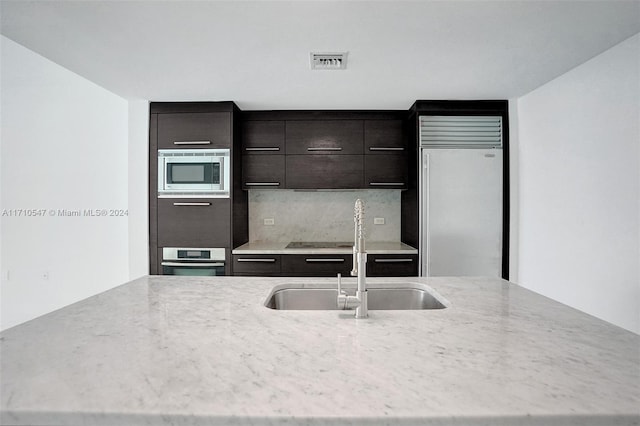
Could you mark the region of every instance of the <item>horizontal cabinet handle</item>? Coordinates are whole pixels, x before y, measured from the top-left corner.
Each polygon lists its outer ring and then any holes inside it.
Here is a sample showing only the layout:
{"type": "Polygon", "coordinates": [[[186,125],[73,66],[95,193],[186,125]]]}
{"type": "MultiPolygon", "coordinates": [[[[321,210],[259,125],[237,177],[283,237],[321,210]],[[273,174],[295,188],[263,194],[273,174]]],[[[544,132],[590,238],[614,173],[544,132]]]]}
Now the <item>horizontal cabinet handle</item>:
{"type": "Polygon", "coordinates": [[[405,258],[400,259],[374,259],[374,262],[377,263],[408,263],[413,262],[413,259],[407,258],[405,258]]]}
{"type": "Polygon", "coordinates": [[[307,151],[342,151],[342,148],[340,147],[311,147],[307,148],[307,151]]]}
{"type": "Polygon", "coordinates": [[[333,262],[344,262],[345,260],[346,259],[336,258],[308,258],[307,257],[306,262],[313,263],[317,263],[328,262],[326,263],[333,262]]]}
{"type": "Polygon", "coordinates": [[[173,205],[176,206],[211,206],[211,203],[209,202],[174,202],[173,205]]]}
{"type": "Polygon", "coordinates": [[[240,258],[236,260],[239,262],[255,262],[268,263],[272,263],[276,262],[276,259],[272,258],[240,258]]]}
{"type": "Polygon", "coordinates": [[[246,181],[245,186],[278,186],[281,184],[278,182],[247,182],[246,181]]]}
{"type": "Polygon", "coordinates": [[[403,186],[406,184],[403,182],[370,182],[369,185],[372,186],[403,186]]]}
{"type": "Polygon", "coordinates": [[[245,148],[245,151],[278,151],[281,149],[278,147],[249,147],[245,148]]]}
{"type": "Polygon", "coordinates": [[[210,145],[211,143],[211,141],[174,141],[173,144],[176,145],[210,145]]]}
{"type": "Polygon", "coordinates": [[[222,267],[226,265],[223,263],[207,263],[185,262],[161,262],[162,267],[163,266],[176,267],[222,267]]]}
{"type": "Polygon", "coordinates": [[[372,151],[403,151],[406,149],[402,147],[370,147],[369,150],[372,151]]]}

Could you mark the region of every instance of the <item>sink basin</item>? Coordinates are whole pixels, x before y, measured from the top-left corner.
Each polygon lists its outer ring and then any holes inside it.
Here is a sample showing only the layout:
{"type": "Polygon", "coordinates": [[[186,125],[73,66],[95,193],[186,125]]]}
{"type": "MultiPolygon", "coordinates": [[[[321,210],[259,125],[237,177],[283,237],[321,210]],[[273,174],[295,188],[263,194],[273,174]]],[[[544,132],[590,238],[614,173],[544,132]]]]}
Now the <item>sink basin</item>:
{"type": "MultiPolygon", "coordinates": [[[[443,309],[449,306],[449,302],[426,285],[417,283],[394,283],[386,285],[382,284],[368,285],[367,289],[368,295],[368,310],[408,310],[443,309]]],[[[301,284],[299,285],[282,285],[274,287],[264,303],[267,308],[279,310],[340,310],[337,305],[337,297],[338,293],[336,288],[327,284],[317,285],[301,284]]],[[[355,288],[344,288],[352,296],[355,292],[355,288]]]]}

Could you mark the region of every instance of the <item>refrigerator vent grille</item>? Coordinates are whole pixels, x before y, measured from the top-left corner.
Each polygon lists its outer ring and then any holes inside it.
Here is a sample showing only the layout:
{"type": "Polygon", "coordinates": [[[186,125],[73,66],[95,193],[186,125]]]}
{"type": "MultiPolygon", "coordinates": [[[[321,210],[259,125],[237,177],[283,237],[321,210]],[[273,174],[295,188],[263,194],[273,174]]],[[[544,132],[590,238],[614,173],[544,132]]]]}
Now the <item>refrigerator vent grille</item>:
{"type": "Polygon", "coordinates": [[[502,148],[502,118],[498,116],[420,116],[420,147],[429,148],[502,148]]]}

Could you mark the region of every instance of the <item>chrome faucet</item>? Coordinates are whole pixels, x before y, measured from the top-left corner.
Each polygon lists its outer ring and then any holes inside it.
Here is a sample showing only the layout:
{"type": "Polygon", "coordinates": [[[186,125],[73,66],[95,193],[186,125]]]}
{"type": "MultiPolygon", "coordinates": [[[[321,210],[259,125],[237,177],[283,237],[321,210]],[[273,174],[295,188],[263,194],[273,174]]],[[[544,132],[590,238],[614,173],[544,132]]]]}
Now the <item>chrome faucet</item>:
{"type": "Polygon", "coordinates": [[[357,199],[355,203],[354,212],[354,235],[353,258],[353,266],[351,272],[351,276],[357,276],[357,290],[355,296],[349,296],[341,290],[341,277],[338,273],[338,300],[337,298],[338,307],[345,309],[356,308],[355,313],[356,318],[368,318],[368,296],[366,288],[366,270],[367,254],[365,248],[364,225],[364,205],[362,199],[357,199]]]}

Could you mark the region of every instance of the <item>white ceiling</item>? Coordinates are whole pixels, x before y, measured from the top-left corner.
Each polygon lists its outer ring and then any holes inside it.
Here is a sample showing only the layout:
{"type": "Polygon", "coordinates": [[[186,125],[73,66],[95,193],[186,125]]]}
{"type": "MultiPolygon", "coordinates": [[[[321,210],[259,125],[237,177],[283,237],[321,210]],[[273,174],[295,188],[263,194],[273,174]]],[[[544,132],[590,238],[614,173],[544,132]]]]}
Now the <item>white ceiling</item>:
{"type": "Polygon", "coordinates": [[[250,1],[48,1],[1,0],[1,34],[125,98],[157,101],[234,100],[243,109],[406,109],[417,99],[502,99],[520,96],[591,58],[640,31],[640,1],[526,1],[522,0],[482,1],[250,1]],[[348,69],[343,71],[310,71],[308,54],[312,51],[349,51],[348,69]]]}

